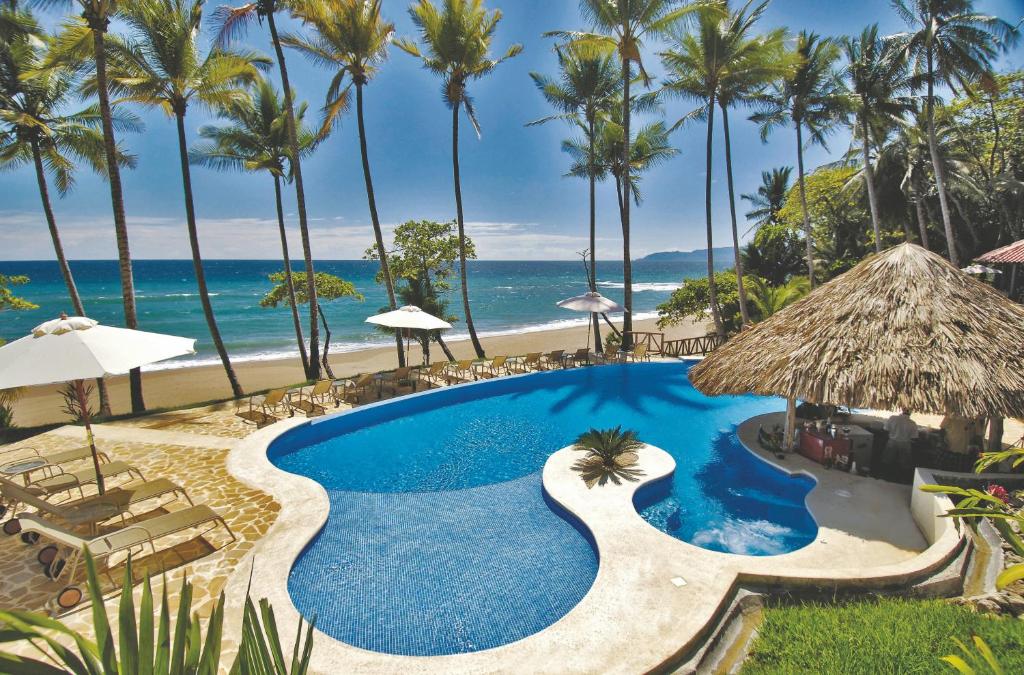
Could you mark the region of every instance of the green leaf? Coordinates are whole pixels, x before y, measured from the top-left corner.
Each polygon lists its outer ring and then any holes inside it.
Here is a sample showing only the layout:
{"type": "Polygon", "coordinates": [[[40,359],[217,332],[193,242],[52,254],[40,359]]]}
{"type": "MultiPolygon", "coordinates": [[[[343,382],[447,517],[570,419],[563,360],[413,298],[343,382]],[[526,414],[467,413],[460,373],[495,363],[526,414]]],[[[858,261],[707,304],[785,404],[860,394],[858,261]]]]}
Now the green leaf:
{"type": "Polygon", "coordinates": [[[153,675],[154,669],[154,621],[153,600],[150,577],[147,575],[143,583],[143,590],[140,603],[139,622],[139,642],[138,669],[139,675],[153,675]]]}
{"type": "Polygon", "coordinates": [[[119,607],[119,641],[120,663],[121,672],[128,673],[139,673],[139,654],[138,633],[133,596],[133,582],[131,556],[130,554],[126,563],[119,607]]]}
{"type": "Polygon", "coordinates": [[[939,658],[964,675],[976,675],[974,669],[970,667],[964,659],[958,656],[952,655],[944,656],[939,658]]]}
{"type": "Polygon", "coordinates": [[[1017,581],[1024,580],[1024,564],[1017,564],[1006,569],[997,576],[996,581],[997,588],[1002,589],[1017,581]]]}
{"type": "Polygon", "coordinates": [[[154,675],[169,675],[170,669],[170,631],[169,627],[170,613],[168,599],[166,574],[162,578],[162,597],[155,656],[154,667],[154,675]]]}
{"type": "Polygon", "coordinates": [[[170,653],[170,675],[184,675],[184,664],[186,649],[186,642],[189,629],[192,592],[192,586],[183,576],[178,609],[170,653]]]}
{"type": "Polygon", "coordinates": [[[973,635],[972,637],[975,647],[995,675],[1003,675],[1003,670],[992,651],[984,640],[979,635],[973,635]]]}
{"type": "Polygon", "coordinates": [[[105,608],[102,591],[97,576],[95,562],[86,545],[84,552],[88,582],[89,593],[92,603],[93,626],[96,637],[96,643],[100,650],[102,666],[106,672],[113,673],[118,672],[117,655],[105,608]]]}

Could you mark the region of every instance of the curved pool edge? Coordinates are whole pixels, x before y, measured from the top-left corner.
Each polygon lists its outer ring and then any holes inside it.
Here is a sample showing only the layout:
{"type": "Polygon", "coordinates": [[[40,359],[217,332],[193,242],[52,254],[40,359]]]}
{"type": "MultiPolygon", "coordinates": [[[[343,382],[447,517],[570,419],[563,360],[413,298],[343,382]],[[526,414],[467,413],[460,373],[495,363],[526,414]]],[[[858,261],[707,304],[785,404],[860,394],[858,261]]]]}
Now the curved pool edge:
{"type": "MultiPolygon", "coordinates": [[[[947,519],[939,518],[942,508],[937,501],[926,516],[934,519],[935,538],[926,548],[896,562],[873,566],[834,564],[843,547],[830,544],[831,525],[820,517],[817,501],[835,478],[869,481],[837,472],[825,477],[811,467],[778,465],[755,450],[747,437],[753,417],[736,430],[745,449],[787,473],[807,473],[818,482],[807,496],[808,509],[819,524],[819,534],[810,546],[770,558],[713,552],[671,537],[646,522],[633,507],[633,494],[641,486],[670,474],[675,465],[670,455],[650,446],[641,453],[641,468],[648,473],[641,482],[588,489],[569,467],[577,455],[567,448],[555,452],[543,467],[544,489],[551,498],[581,521],[594,537],[599,559],[598,575],[583,600],[559,620],[532,636],[498,647],[471,653],[442,656],[399,656],[363,650],[316,631],[312,672],[352,672],[475,673],[512,671],[593,673],[606,671],[610,662],[624,672],[647,672],[679,663],[703,644],[741,583],[755,583],[784,587],[889,588],[915,582],[943,567],[959,553],[963,541],[947,519]]],[[[282,505],[277,521],[229,577],[225,590],[230,607],[241,608],[252,571],[254,598],[266,598],[273,604],[279,624],[296,626],[301,617],[287,589],[288,574],[294,562],[326,522],[329,506],[328,494],[318,482],[277,468],[267,458],[268,447],[279,435],[310,421],[293,417],[246,437],[228,456],[228,469],[238,480],[271,494],[282,505]]],[[[241,611],[225,612],[228,635],[241,630],[241,611]]],[[[860,559],[861,553],[855,550],[843,557],[847,562],[860,559]]]]}

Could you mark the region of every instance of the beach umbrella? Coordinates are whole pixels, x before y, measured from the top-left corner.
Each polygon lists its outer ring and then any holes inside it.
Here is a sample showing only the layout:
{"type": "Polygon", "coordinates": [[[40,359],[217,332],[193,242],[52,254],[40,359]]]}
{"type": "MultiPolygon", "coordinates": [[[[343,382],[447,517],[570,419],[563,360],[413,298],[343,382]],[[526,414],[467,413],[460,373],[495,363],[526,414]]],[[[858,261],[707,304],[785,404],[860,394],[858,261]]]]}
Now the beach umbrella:
{"type": "Polygon", "coordinates": [[[84,380],[124,374],[135,368],[181,355],[195,353],[194,339],[106,326],[90,318],[63,315],[59,318],[35,326],[30,335],[0,347],[0,389],[33,386],[63,382],[72,382],[81,411],[88,441],[91,448],[99,492],[104,493],[104,483],[100,470],[87,404],[84,380]]]}
{"type": "Polygon", "coordinates": [[[969,274],[985,275],[988,274],[999,274],[1003,273],[999,270],[976,263],[960,269],[963,272],[969,274]]]}
{"type": "MultiPolygon", "coordinates": [[[[624,313],[628,310],[621,305],[603,296],[597,292],[591,291],[582,295],[571,297],[557,302],[556,306],[566,309],[593,314],[624,313]]],[[[590,344],[590,330],[587,334],[587,343],[588,349],[590,344]]]]}
{"type": "Polygon", "coordinates": [[[439,330],[452,328],[451,324],[412,305],[407,305],[394,310],[369,317],[364,322],[387,327],[406,330],[406,350],[407,356],[409,348],[408,330],[439,330]]]}
{"type": "MultiPolygon", "coordinates": [[[[1024,416],[1024,326],[1024,306],[1011,301],[990,286],[966,275],[940,256],[908,242],[867,258],[849,271],[820,286],[804,298],[734,336],[688,372],[694,386],[708,395],[751,393],[806,400],[811,403],[889,410],[907,409],[925,413],[995,418],[1024,416]]],[[[787,419],[787,443],[791,438],[794,418],[792,404],[787,419]]]]}

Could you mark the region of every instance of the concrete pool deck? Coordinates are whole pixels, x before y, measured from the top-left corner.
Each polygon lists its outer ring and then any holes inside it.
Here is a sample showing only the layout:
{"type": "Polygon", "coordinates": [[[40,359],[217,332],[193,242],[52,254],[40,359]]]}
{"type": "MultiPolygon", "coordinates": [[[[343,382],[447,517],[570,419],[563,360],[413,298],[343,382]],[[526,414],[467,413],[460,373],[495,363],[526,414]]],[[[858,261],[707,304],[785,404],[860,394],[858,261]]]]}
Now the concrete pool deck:
{"type": "MultiPolygon", "coordinates": [[[[938,495],[927,495],[926,508],[910,509],[912,488],[826,469],[794,454],[779,462],[756,447],[757,425],[775,423],[767,415],[744,422],[737,431],[741,442],[754,454],[788,472],[809,474],[818,482],[805,501],[820,530],[813,543],[783,556],[758,557],[712,552],[676,539],[644,522],[632,503],[638,487],[671,474],[676,466],[670,454],[648,445],[640,453],[641,481],[588,488],[570,466],[579,455],[568,447],[554,452],[543,468],[543,484],[549,496],[581,520],[591,532],[598,550],[599,568],[594,584],[580,603],[554,624],[527,638],[491,649],[465,654],[423,657],[390,655],[359,649],[317,631],[312,666],[314,672],[496,673],[513,671],[561,673],[636,672],[665,670],[681,664],[702,644],[740,585],[800,588],[868,590],[906,587],[944,568],[957,554],[964,543],[949,519],[937,518],[949,501],[938,495]]],[[[278,470],[267,458],[267,447],[276,437],[306,421],[298,418],[281,422],[244,438],[228,457],[228,470],[240,481],[272,495],[281,506],[277,520],[251,553],[236,568],[226,586],[229,606],[239,606],[248,586],[251,566],[255,597],[267,597],[273,604],[279,625],[295,626],[300,618],[286,587],[292,563],[325,523],[330,505],[325,490],[313,480],[278,470]]],[[[234,634],[240,629],[240,614],[232,611],[226,617],[225,634],[234,634]]]]}

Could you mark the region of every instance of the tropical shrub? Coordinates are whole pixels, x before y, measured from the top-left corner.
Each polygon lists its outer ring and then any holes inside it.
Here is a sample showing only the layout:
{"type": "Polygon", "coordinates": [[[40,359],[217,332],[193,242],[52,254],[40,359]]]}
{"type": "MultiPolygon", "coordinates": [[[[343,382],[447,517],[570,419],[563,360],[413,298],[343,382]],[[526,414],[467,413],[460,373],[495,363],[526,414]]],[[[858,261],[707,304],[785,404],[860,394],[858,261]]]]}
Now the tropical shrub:
{"type": "Polygon", "coordinates": [[[618,486],[624,480],[635,482],[643,475],[643,471],[635,467],[639,459],[637,452],[644,444],[637,439],[636,432],[631,430],[622,431],[620,425],[612,429],[600,430],[592,428],[578,437],[572,449],[587,453],[575,462],[572,468],[580,473],[588,488],[598,485],[603,485],[610,481],[618,486]]]}
{"type": "MultiPolygon", "coordinates": [[[[144,579],[138,615],[134,605],[131,557],[127,560],[118,609],[117,645],[109,622],[93,558],[86,549],[87,586],[92,605],[94,641],[61,622],[38,613],[0,609],[0,621],[6,628],[0,632],[0,641],[7,643],[29,641],[46,655],[42,645],[48,646],[53,663],[0,650],[0,672],[16,674],[55,675],[69,672],[79,675],[163,674],[170,675],[216,674],[220,671],[222,634],[225,598],[222,592],[208,621],[204,639],[198,613],[190,613],[194,586],[183,577],[178,608],[172,628],[166,583],[162,591],[159,615],[155,614],[150,579],[144,579]],[[75,648],[64,645],[70,639],[75,648]]],[[[304,637],[301,617],[290,662],[286,660],[272,608],[265,599],[261,600],[259,615],[247,591],[238,653],[230,669],[232,675],[264,674],[281,675],[304,675],[309,668],[315,619],[309,623],[304,637]]],[[[78,591],[72,587],[61,593],[78,591]]]]}
{"type": "MultiPolygon", "coordinates": [[[[690,318],[694,318],[699,321],[704,321],[710,318],[710,298],[709,285],[707,277],[685,279],[680,288],[675,290],[667,301],[658,305],[657,309],[659,314],[658,323],[659,328],[676,325],[690,318]]],[[[739,308],[739,299],[735,271],[729,270],[714,274],[717,291],[717,297],[725,330],[729,332],[737,332],[742,324],[739,308]]]]}

